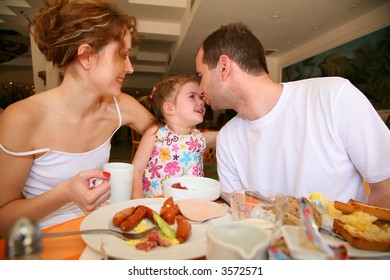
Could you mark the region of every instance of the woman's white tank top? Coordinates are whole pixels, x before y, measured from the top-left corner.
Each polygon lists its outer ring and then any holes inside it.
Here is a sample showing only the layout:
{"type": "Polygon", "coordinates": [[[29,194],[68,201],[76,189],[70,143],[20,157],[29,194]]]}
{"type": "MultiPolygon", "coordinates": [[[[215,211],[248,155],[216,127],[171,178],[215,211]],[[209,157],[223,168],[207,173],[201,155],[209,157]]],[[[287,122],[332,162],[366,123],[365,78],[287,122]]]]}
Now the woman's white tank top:
{"type": "MultiPolygon", "coordinates": [[[[119,119],[119,123],[117,128],[105,142],[100,146],[90,151],[82,153],[70,153],[53,150],[49,148],[42,149],[26,152],[12,152],[6,149],[0,144],[0,149],[9,154],[15,156],[25,156],[44,152],[44,155],[34,160],[29,176],[23,189],[23,193],[26,199],[32,198],[46,192],[59,184],[68,180],[83,170],[102,169],[103,164],[107,163],[110,157],[111,139],[114,134],[122,125],[122,119],[118,103],[114,96],[115,104],[119,119]]],[[[69,220],[85,215],[81,209],[75,203],[68,203],[54,212],[45,217],[38,223],[40,228],[44,228],[69,220]]]]}

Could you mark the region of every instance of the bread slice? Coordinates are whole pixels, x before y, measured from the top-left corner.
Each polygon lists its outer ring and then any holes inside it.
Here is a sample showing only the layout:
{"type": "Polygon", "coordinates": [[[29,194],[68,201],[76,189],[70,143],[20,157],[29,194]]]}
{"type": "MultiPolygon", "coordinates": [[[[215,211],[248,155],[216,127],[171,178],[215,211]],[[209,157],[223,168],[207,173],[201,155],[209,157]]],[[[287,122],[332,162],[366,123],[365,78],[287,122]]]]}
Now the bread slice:
{"type": "Polygon", "coordinates": [[[361,211],[376,217],[380,220],[390,221],[390,209],[377,206],[370,205],[351,199],[347,202],[349,203],[344,203],[336,201],[334,203],[334,207],[338,210],[339,210],[344,214],[349,214],[354,212],[361,211]]]}
{"type": "MultiPolygon", "coordinates": [[[[287,204],[284,209],[285,209],[285,213],[284,222],[285,225],[301,225],[300,213],[301,201],[302,198],[300,198],[292,196],[288,196],[288,199],[287,204]]],[[[316,224],[319,228],[322,224],[322,217],[320,213],[307,198],[303,197],[306,203],[313,214],[316,224]]]]}
{"type": "MultiPolygon", "coordinates": [[[[333,223],[333,228],[347,240],[354,247],[365,250],[390,251],[390,235],[388,230],[390,221],[390,209],[366,204],[352,199],[350,199],[347,204],[337,201],[334,202],[334,207],[342,212],[345,216],[340,217],[340,219],[335,219],[333,223]],[[378,227],[374,230],[367,231],[366,233],[360,230],[361,226],[357,228],[346,227],[345,223],[350,215],[359,215],[359,220],[361,224],[369,219],[374,224],[379,227],[380,232],[382,227],[382,233],[380,239],[377,231],[378,227]],[[383,233],[388,236],[383,239],[383,233]]],[[[367,230],[367,224],[363,227],[367,230]]]]}
{"type": "Polygon", "coordinates": [[[345,223],[338,219],[335,219],[333,223],[333,228],[348,241],[348,243],[352,245],[354,247],[365,250],[370,250],[383,251],[390,252],[390,242],[385,242],[369,241],[360,237],[361,236],[357,236],[353,233],[351,233],[344,228],[345,223]]]}

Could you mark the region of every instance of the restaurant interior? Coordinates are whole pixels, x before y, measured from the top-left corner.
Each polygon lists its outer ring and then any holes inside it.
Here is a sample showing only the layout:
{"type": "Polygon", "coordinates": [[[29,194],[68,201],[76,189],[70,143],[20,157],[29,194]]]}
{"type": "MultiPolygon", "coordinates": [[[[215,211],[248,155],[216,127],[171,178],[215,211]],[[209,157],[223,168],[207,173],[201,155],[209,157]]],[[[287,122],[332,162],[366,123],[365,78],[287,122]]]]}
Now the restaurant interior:
{"type": "MultiPolygon", "coordinates": [[[[111,0],[123,10],[137,17],[139,21],[140,45],[131,53],[131,59],[135,72],[125,79],[123,91],[136,98],[150,93],[154,85],[164,77],[179,73],[191,75],[195,74],[195,55],[200,44],[207,35],[222,25],[233,22],[242,22],[248,25],[260,39],[264,46],[271,78],[278,82],[285,82],[304,77],[289,75],[303,64],[313,58],[347,44],[364,38],[364,42],[384,39],[389,49],[390,19],[390,0],[349,0],[345,1],[333,0],[322,1],[304,0],[241,0],[111,0]]],[[[28,26],[35,12],[39,10],[42,0],[5,0],[0,2],[0,109],[4,109],[12,103],[56,86],[61,82],[61,72],[46,62],[28,33],[28,26]]],[[[128,128],[123,126],[113,137],[110,161],[118,161],[130,163],[139,142],[139,136],[128,128]]],[[[202,129],[219,130],[235,113],[231,111],[213,111],[208,107],[204,123],[198,127],[202,129]]],[[[379,99],[371,93],[366,93],[384,122],[390,125],[390,90],[387,85],[379,99]]],[[[78,239],[74,248],[59,248],[67,254],[54,254],[48,258],[56,259],[61,258],[78,259],[85,245],[78,239]]],[[[217,179],[215,150],[210,149],[205,157],[205,176],[217,179]]],[[[330,64],[328,72],[335,75],[340,74],[338,64],[330,64]]],[[[389,55],[382,58],[389,66],[389,55]]],[[[53,241],[47,241],[50,246],[59,246],[53,241]]],[[[76,221],[72,226],[79,225],[81,221],[76,221]]],[[[57,230],[68,230],[64,227],[57,230]]]]}
{"type": "MultiPolygon", "coordinates": [[[[138,17],[141,42],[131,57],[135,72],[126,78],[122,91],[137,98],[149,94],[153,85],[167,75],[180,73],[192,75],[195,73],[194,62],[196,51],[204,37],[222,24],[241,21],[248,25],[260,39],[266,49],[268,65],[271,77],[276,81],[283,81],[283,70],[290,66],[339,46],[376,32],[389,26],[390,3],[386,0],[342,1],[289,1],[287,6],[285,1],[267,0],[263,1],[249,0],[242,1],[228,0],[174,0],[166,1],[134,0],[112,0],[122,9],[138,17]]],[[[1,1],[0,6],[0,43],[2,47],[0,55],[0,105],[2,109],[15,101],[56,86],[61,82],[61,74],[50,63],[46,63],[34,44],[30,39],[27,26],[41,5],[40,0],[19,0],[17,1],[1,1]]],[[[113,139],[112,160],[122,160],[131,161],[132,132],[127,128],[122,128],[113,139]]],[[[213,112],[208,107],[205,121],[200,127],[204,129],[218,129],[233,116],[235,112],[213,112]]],[[[385,122],[389,117],[390,104],[376,106],[385,122]]]]}

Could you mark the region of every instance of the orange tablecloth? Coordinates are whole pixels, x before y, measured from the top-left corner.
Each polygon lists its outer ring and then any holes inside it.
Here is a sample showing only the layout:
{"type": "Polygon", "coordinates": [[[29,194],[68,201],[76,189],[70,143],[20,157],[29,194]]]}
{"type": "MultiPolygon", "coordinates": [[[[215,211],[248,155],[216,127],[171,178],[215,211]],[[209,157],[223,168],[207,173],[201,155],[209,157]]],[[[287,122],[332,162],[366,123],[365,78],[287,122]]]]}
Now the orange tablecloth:
{"type": "MultiPolygon", "coordinates": [[[[43,238],[43,250],[41,256],[42,260],[78,260],[86,247],[86,243],[82,240],[81,235],[71,235],[67,236],[51,238],[43,238]]],[[[43,230],[45,232],[59,232],[79,230],[81,223],[85,217],[85,216],[79,218],[62,223],[48,228],[43,230]]],[[[1,238],[0,243],[0,260],[6,259],[6,240],[1,238]]],[[[215,202],[223,203],[220,199],[215,202]]],[[[163,198],[163,196],[158,196],[159,198],[163,198]]],[[[198,259],[205,259],[202,257],[198,259]]]]}
{"type": "MultiPolygon", "coordinates": [[[[86,246],[80,235],[72,235],[70,236],[59,237],[53,238],[44,238],[42,241],[43,250],[41,256],[42,260],[75,260],[79,259],[82,253],[86,246]]],[[[59,224],[43,230],[45,232],[57,232],[78,230],[82,221],[86,217],[81,217],[76,219],[59,224]]],[[[5,259],[6,253],[6,240],[2,239],[4,240],[0,240],[0,259],[5,259]]]]}

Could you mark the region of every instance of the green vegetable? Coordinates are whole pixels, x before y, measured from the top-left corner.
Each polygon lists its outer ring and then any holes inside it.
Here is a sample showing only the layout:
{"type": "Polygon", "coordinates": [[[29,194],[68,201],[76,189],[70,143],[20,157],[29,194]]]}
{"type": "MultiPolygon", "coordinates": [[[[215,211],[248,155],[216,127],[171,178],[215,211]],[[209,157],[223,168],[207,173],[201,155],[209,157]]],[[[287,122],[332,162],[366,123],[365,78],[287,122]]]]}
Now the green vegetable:
{"type": "Polygon", "coordinates": [[[161,230],[169,239],[174,239],[176,238],[176,234],[173,228],[158,214],[154,211],[153,212],[153,217],[161,230]]]}

